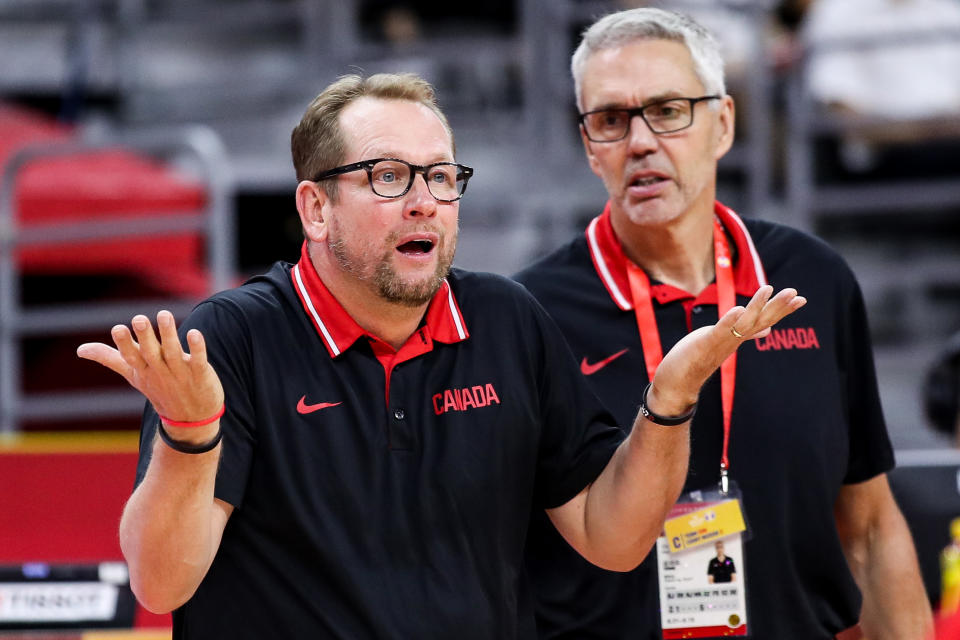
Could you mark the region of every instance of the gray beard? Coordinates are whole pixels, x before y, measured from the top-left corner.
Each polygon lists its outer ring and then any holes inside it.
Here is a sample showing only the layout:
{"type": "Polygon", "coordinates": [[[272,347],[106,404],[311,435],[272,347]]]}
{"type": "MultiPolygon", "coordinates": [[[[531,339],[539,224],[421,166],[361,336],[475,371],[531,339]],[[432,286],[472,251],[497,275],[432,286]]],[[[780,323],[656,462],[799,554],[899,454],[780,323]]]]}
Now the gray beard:
{"type": "MultiPolygon", "coordinates": [[[[364,272],[363,265],[351,256],[341,239],[334,241],[328,239],[328,245],[339,265],[344,271],[363,281],[371,280],[376,288],[378,294],[386,301],[408,307],[418,307],[430,301],[439,289],[450,270],[453,257],[453,251],[448,255],[440,255],[435,272],[431,275],[417,282],[409,283],[403,282],[391,265],[392,249],[387,250],[377,263],[372,277],[364,272]]],[[[388,238],[388,244],[392,244],[394,238],[388,238]]]]}

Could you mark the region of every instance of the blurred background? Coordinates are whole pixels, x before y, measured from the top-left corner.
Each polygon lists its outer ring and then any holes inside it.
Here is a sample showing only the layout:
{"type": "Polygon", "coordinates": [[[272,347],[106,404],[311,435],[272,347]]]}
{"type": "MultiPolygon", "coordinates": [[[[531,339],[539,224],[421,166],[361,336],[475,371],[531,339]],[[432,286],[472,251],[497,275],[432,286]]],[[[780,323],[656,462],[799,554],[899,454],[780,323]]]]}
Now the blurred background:
{"type": "MultiPolygon", "coordinates": [[[[678,0],[657,3],[587,0],[492,0],[481,3],[367,0],[0,0],[0,566],[0,629],[27,630],[30,615],[49,615],[54,596],[8,589],[70,581],[115,586],[111,618],[63,618],[46,623],[50,628],[130,626],[134,609],[115,566],[98,563],[120,559],[115,530],[120,507],[132,487],[141,400],[97,366],[76,360],[77,343],[107,340],[110,325],[168,307],[182,318],[204,296],[261,272],[276,260],[297,261],[301,240],[288,138],[310,100],[339,74],[413,70],[433,82],[456,135],[458,160],[477,169],[461,208],[460,267],[509,274],[578,233],[606,202],[602,184],[587,168],[577,131],[569,58],[585,25],[609,11],[647,4],[688,11],[718,34],[727,60],[728,89],[737,102],[737,143],[721,164],[719,198],[744,216],[771,219],[816,233],[844,254],[859,278],[867,301],[883,403],[902,472],[894,487],[913,526],[932,599],[940,592],[935,556],[950,537],[939,519],[960,514],[954,434],[929,428],[923,393],[928,370],[960,325],[960,0],[678,0]],[[948,495],[931,501],[932,473],[948,495]],[[14,594],[26,608],[13,611],[14,594]]],[[[139,628],[169,622],[136,612],[139,628]]]]}

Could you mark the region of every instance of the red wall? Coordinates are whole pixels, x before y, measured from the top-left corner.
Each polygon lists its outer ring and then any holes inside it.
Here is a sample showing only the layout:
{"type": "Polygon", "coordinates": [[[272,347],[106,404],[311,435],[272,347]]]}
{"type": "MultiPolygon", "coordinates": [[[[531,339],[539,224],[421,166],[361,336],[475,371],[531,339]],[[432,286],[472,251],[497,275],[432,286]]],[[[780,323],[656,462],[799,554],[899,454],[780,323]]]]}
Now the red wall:
{"type": "MultiPolygon", "coordinates": [[[[21,564],[26,562],[83,563],[122,559],[118,538],[118,526],[123,507],[133,488],[137,458],[135,434],[122,434],[119,446],[117,434],[103,437],[104,444],[98,448],[95,435],[87,436],[66,435],[59,439],[46,436],[26,435],[11,444],[0,445],[0,564],[21,564]]],[[[170,616],[155,616],[141,609],[137,616],[137,626],[170,626],[170,616]]]]}

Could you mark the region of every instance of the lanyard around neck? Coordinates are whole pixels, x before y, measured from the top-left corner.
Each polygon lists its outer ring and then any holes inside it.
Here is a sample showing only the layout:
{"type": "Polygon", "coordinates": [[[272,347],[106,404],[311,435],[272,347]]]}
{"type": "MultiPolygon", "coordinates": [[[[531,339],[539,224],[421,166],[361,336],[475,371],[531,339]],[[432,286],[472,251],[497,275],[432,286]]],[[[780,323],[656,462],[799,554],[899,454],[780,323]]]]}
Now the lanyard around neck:
{"type": "MultiPolygon", "coordinates": [[[[641,343],[649,380],[653,381],[656,370],[663,358],[662,346],[653,307],[649,278],[641,268],[628,261],[627,271],[641,343]]],[[[715,218],[713,232],[718,311],[718,319],[736,305],[732,260],[726,235],[720,221],[715,218]]],[[[723,427],[723,445],[720,465],[721,477],[721,492],[726,493],[728,489],[729,460],[728,455],[736,372],[736,351],[721,364],[721,392],[723,427]]]]}

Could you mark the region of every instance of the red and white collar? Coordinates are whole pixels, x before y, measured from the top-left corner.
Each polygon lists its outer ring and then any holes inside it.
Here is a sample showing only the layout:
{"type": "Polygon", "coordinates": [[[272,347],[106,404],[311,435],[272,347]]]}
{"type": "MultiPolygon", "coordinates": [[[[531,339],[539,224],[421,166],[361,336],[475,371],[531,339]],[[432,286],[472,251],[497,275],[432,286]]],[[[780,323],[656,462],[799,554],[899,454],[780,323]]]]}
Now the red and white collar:
{"type": "MultiPolygon", "coordinates": [[[[360,327],[356,322],[328,290],[317,273],[309,257],[306,241],[304,242],[299,262],[291,269],[291,278],[304,309],[332,357],[337,357],[363,336],[379,339],[360,327]]],[[[425,317],[424,328],[432,340],[450,344],[467,339],[469,334],[463,317],[448,281],[444,279],[443,283],[430,302],[425,317]]]]}
{"type": "MultiPolygon", "coordinates": [[[[610,203],[608,202],[603,212],[589,223],[586,232],[588,248],[596,271],[614,302],[623,310],[633,310],[633,305],[627,272],[628,259],[613,229],[610,218],[610,203]]],[[[733,239],[737,256],[734,272],[734,282],[737,294],[751,297],[760,286],[767,284],[765,273],[752,239],[739,216],[733,210],[716,201],[713,210],[729,236],[733,239]]]]}

